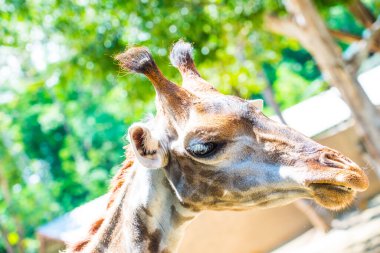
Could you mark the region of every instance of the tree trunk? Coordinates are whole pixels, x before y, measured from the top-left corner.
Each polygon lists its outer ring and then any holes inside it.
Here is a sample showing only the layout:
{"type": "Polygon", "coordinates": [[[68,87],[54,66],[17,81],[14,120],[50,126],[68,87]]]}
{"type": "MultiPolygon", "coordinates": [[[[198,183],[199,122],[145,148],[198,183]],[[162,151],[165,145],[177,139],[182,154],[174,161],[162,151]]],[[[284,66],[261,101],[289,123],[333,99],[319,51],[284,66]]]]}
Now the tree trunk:
{"type": "Polygon", "coordinates": [[[380,113],[372,103],[358,82],[353,72],[345,63],[342,57],[342,53],[334,41],[328,30],[313,4],[310,0],[285,0],[286,8],[291,17],[287,19],[279,19],[269,18],[267,24],[268,28],[276,32],[297,38],[304,47],[312,54],[318,65],[326,81],[339,90],[343,98],[350,108],[357,124],[360,136],[363,138],[366,148],[379,174],[380,156],[380,113]]]}

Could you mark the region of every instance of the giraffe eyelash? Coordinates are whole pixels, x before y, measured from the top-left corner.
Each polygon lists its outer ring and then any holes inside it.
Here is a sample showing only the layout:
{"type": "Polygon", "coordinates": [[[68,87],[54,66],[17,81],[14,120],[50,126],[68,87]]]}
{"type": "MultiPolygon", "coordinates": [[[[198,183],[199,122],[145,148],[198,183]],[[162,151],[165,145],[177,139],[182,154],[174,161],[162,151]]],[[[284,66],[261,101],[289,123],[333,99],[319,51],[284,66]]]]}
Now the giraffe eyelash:
{"type": "Polygon", "coordinates": [[[186,149],[188,153],[189,152],[192,156],[199,158],[208,158],[214,155],[220,150],[223,145],[223,143],[209,142],[205,142],[199,143],[200,142],[189,145],[186,149]]]}

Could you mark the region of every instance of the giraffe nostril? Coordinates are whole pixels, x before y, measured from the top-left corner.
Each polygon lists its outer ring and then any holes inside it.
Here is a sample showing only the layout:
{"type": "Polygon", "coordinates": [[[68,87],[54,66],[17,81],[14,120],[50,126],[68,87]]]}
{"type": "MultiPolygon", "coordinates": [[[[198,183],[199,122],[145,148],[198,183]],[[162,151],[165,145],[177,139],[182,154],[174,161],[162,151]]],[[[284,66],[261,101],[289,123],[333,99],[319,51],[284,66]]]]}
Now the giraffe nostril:
{"type": "Polygon", "coordinates": [[[341,169],[345,169],[351,166],[352,165],[352,161],[351,161],[347,158],[346,158],[341,155],[337,154],[334,152],[323,152],[319,159],[322,164],[329,167],[337,168],[341,169]]]}

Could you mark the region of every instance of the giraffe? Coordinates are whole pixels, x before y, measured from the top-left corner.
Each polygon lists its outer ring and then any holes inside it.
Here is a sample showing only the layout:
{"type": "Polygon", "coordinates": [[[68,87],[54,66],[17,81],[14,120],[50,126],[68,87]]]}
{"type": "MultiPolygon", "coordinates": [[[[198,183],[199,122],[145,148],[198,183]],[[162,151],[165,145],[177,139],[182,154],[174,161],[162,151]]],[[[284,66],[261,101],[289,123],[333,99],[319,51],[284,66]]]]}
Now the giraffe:
{"type": "Polygon", "coordinates": [[[181,40],[174,45],[170,54],[171,63],[181,72],[183,83],[181,87],[168,80],[159,70],[147,48],[143,47],[133,47],[120,54],[116,58],[122,68],[128,71],[144,74],[152,83],[156,92],[156,115],[145,121],[134,123],[128,130],[129,144],[126,148],[126,160],[113,180],[106,212],[103,217],[93,223],[88,234],[77,243],[69,246],[66,252],[133,252],[175,252],[188,224],[204,210],[244,210],[252,208],[265,208],[284,205],[300,198],[312,199],[322,206],[336,211],[347,206],[353,201],[356,192],[363,191],[368,187],[368,178],[360,167],[337,151],[321,145],[289,127],[273,121],[261,113],[262,100],[245,100],[238,97],[221,94],[209,83],[202,78],[196,68],[192,56],[192,45],[181,40]]]}

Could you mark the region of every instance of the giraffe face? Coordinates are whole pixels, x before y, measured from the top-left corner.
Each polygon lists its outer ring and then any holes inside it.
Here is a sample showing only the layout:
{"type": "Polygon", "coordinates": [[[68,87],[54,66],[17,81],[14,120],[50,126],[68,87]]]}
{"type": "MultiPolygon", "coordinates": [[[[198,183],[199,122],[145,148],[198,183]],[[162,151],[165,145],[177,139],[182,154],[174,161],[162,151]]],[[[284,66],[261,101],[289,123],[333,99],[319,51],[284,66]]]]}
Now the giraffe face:
{"type": "Polygon", "coordinates": [[[365,189],[368,184],[367,177],[357,165],[336,151],[325,147],[286,126],[273,121],[265,116],[252,103],[236,97],[212,94],[214,95],[200,95],[189,111],[189,119],[174,131],[175,138],[167,144],[168,162],[164,169],[171,184],[180,200],[187,205],[195,209],[232,210],[239,210],[254,207],[268,207],[286,204],[298,198],[309,198],[314,199],[323,206],[333,209],[338,209],[346,206],[352,202],[356,191],[365,189]]]}
{"type": "Polygon", "coordinates": [[[183,204],[197,210],[208,209],[221,210],[246,209],[254,206],[263,207],[282,205],[299,198],[311,198],[324,207],[335,209],[340,209],[351,203],[356,191],[364,191],[368,186],[368,179],[364,172],[353,162],[338,152],[321,145],[288,127],[273,121],[262,114],[255,103],[232,96],[227,96],[220,93],[210,84],[200,77],[191,56],[191,44],[180,41],[174,45],[171,54],[171,63],[180,70],[183,80],[183,86],[179,87],[164,77],[146,48],[131,48],[117,57],[122,67],[128,70],[144,74],[151,80],[157,93],[157,116],[149,122],[135,124],[128,129],[132,147],[139,162],[147,168],[163,169],[177,196],[183,204]]]}

